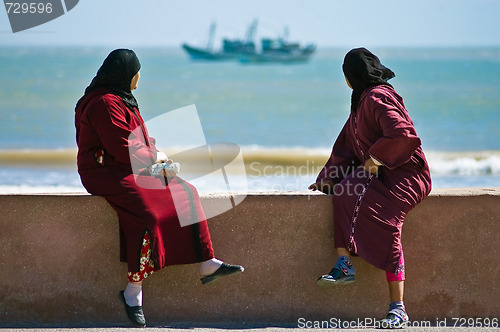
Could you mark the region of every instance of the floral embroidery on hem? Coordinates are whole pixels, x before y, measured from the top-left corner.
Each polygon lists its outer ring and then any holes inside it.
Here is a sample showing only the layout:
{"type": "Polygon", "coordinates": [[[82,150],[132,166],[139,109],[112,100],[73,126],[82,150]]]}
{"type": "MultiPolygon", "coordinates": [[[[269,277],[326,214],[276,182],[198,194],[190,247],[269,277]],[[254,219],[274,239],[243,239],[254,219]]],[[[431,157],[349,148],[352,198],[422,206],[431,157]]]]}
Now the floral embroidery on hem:
{"type": "Polygon", "coordinates": [[[128,272],[128,278],[130,282],[139,282],[145,279],[155,272],[154,266],[151,256],[152,253],[151,248],[151,243],[149,233],[146,232],[143,241],[141,251],[140,263],[140,267],[139,272],[131,273],[133,272],[128,272]]]}

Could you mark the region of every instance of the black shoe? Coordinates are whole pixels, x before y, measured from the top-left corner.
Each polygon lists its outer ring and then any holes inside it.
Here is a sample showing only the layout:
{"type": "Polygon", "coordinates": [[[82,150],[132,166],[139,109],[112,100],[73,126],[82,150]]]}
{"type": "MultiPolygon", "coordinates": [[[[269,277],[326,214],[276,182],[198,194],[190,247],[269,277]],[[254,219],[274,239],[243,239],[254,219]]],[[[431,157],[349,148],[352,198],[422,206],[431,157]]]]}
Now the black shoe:
{"type": "Polygon", "coordinates": [[[124,296],[124,292],[123,290],[119,292],[119,298],[120,300],[123,304],[124,305],[127,316],[133,325],[137,326],[138,327],[145,327],[146,323],[143,311],[142,306],[134,306],[132,307],[127,304],[124,296]]]}
{"type": "Polygon", "coordinates": [[[322,286],[341,285],[349,284],[354,282],[355,280],[354,274],[348,274],[345,272],[335,267],[334,267],[329,274],[321,276],[317,281],[318,285],[322,286]]]}
{"type": "Polygon", "coordinates": [[[224,263],[222,263],[222,265],[212,274],[204,277],[200,279],[203,285],[204,284],[205,284],[213,282],[222,277],[229,276],[234,274],[241,273],[245,270],[243,267],[239,265],[232,265],[224,263]]]}

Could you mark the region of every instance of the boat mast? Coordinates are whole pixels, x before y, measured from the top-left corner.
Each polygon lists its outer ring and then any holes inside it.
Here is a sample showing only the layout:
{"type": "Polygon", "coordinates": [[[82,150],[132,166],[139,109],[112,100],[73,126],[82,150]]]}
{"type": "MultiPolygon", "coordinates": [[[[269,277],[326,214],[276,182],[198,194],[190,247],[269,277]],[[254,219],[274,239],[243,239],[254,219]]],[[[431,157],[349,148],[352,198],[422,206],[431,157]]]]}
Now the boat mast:
{"type": "Polygon", "coordinates": [[[209,35],[208,39],[207,50],[211,52],[213,49],[213,44],[215,35],[216,23],[214,22],[212,22],[209,29],[209,35]]]}
{"type": "Polygon", "coordinates": [[[288,26],[284,26],[284,30],[282,39],[284,42],[288,41],[289,35],[289,30],[288,26]]]}
{"type": "Polygon", "coordinates": [[[255,35],[257,27],[258,21],[257,19],[254,19],[252,23],[249,25],[246,36],[246,43],[250,43],[253,42],[255,35]]]}

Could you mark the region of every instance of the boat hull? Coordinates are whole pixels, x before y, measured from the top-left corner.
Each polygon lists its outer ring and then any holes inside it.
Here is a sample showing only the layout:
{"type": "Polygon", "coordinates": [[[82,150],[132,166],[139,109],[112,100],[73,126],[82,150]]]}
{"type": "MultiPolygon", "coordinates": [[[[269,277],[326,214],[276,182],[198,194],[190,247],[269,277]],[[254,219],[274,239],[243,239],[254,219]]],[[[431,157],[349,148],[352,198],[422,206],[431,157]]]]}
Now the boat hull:
{"type": "Polygon", "coordinates": [[[236,59],[237,55],[226,54],[221,52],[212,52],[205,49],[198,48],[190,46],[186,44],[183,44],[182,47],[188,54],[192,59],[199,60],[225,60],[236,59]]]}
{"type": "Polygon", "coordinates": [[[284,54],[274,53],[269,54],[263,53],[257,54],[248,54],[239,56],[238,58],[241,63],[301,63],[306,62],[311,58],[312,53],[289,54],[283,53],[284,54]]]}

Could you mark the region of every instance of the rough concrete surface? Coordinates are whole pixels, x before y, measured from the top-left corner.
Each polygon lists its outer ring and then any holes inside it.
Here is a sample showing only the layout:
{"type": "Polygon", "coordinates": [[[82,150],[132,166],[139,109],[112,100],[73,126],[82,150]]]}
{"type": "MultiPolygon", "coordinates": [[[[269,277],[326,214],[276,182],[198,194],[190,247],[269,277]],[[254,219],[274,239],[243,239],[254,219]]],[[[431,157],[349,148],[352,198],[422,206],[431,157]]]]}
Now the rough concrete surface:
{"type": "MultiPolygon", "coordinates": [[[[208,220],[216,256],[230,263],[243,264],[246,270],[243,274],[207,285],[200,285],[198,265],[171,266],[153,275],[144,283],[144,309],[149,325],[176,327],[180,330],[207,331],[220,326],[222,330],[259,331],[262,322],[266,331],[282,330],[271,326],[297,327],[300,319],[308,321],[372,319],[377,320],[384,317],[388,308],[388,293],[384,273],[358,258],[352,258],[357,274],[355,283],[344,287],[321,288],[316,285],[316,278],[330,270],[334,262],[331,196],[303,193],[280,193],[276,194],[250,194],[234,209],[208,220]]],[[[119,330],[128,326],[122,307],[117,298],[118,291],[126,285],[126,265],[118,261],[118,227],[115,213],[103,198],[80,194],[76,195],[0,195],[0,241],[3,249],[0,253],[0,327],[52,327],[59,331],[61,327],[110,327],[102,330],[119,330]]],[[[405,301],[411,320],[436,322],[461,318],[487,319],[500,318],[498,278],[500,271],[500,189],[468,189],[448,191],[436,191],[408,214],[403,231],[407,275],[405,301]]],[[[216,195],[202,197],[203,206],[208,210],[220,203],[221,197],[216,195]]]]}

